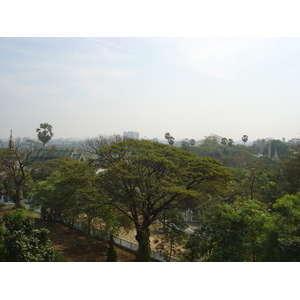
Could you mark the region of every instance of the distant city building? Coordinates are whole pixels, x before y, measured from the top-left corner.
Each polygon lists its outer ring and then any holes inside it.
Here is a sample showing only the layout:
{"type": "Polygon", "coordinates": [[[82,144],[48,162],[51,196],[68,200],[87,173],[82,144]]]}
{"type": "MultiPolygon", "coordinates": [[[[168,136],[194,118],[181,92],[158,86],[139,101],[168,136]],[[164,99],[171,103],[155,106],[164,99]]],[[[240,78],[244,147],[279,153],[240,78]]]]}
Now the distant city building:
{"type": "Polygon", "coordinates": [[[129,132],[124,132],[124,137],[135,139],[139,140],[139,133],[137,132],[131,131],[127,131],[129,132]]]}

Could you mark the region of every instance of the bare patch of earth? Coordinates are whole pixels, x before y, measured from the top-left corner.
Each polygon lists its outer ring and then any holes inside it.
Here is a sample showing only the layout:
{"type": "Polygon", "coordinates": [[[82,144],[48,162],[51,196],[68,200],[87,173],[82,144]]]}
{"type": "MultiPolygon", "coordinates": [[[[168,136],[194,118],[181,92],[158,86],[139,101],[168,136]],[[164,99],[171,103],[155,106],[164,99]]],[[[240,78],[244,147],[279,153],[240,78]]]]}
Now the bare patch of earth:
{"type": "MultiPolygon", "coordinates": [[[[82,232],[73,228],[69,228],[69,227],[56,222],[36,218],[35,220],[36,228],[45,228],[49,229],[50,233],[50,238],[52,245],[54,249],[61,252],[64,256],[67,262],[106,262],[108,246],[106,242],[98,240],[94,238],[89,238],[82,232]]],[[[116,246],[115,248],[117,252],[118,262],[133,262],[135,258],[134,253],[125,250],[116,246]]]]}

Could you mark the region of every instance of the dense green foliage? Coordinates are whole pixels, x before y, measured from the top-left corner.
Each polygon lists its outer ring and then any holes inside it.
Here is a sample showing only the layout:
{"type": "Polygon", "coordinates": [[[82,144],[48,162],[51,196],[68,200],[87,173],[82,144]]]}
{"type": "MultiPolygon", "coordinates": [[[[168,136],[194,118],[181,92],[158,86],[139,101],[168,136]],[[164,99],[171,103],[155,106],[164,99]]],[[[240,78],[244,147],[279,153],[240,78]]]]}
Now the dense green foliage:
{"type": "Polygon", "coordinates": [[[203,213],[200,219],[201,223],[201,228],[194,233],[189,239],[185,246],[186,250],[185,256],[185,260],[190,261],[215,261],[219,262],[230,261],[299,261],[300,257],[300,192],[296,195],[287,195],[277,200],[272,207],[272,211],[268,210],[265,205],[258,201],[250,200],[237,200],[230,204],[226,203],[220,204],[214,209],[203,213]]]}
{"type": "Polygon", "coordinates": [[[200,157],[208,156],[220,159],[234,174],[232,185],[233,197],[224,201],[217,201],[211,206],[207,207],[203,206],[198,217],[201,227],[190,237],[185,245],[184,259],[188,261],[299,261],[299,222],[300,162],[300,143],[287,143],[276,140],[269,141],[261,140],[255,141],[252,147],[228,145],[226,140],[214,135],[206,138],[199,146],[187,149],[200,157]]]}
{"type": "Polygon", "coordinates": [[[103,196],[109,204],[121,212],[134,223],[136,231],[136,239],[139,244],[139,250],[136,257],[140,261],[150,261],[149,232],[149,226],[166,211],[188,205],[193,206],[206,201],[208,193],[212,196],[223,194],[226,190],[231,174],[221,167],[220,163],[212,159],[199,159],[189,153],[174,147],[147,141],[129,140],[107,147],[97,152],[98,157],[97,162],[99,166],[103,171],[99,173],[99,183],[103,196]]]}
{"type": "MultiPolygon", "coordinates": [[[[121,139],[118,135],[109,139],[102,137],[90,140],[86,144],[93,158],[84,162],[76,162],[66,159],[56,159],[46,162],[35,163],[27,160],[26,151],[19,149],[1,149],[0,155],[1,171],[0,189],[14,199],[22,199],[34,186],[33,205],[42,208],[42,217],[51,219],[62,218],[70,224],[79,219],[86,223],[86,233],[90,234],[92,224],[96,223],[108,234],[116,234],[120,228],[135,228],[139,248],[136,261],[150,261],[149,227],[157,220],[170,222],[177,225],[166,230],[158,248],[169,257],[173,254],[180,255],[186,261],[299,261],[299,222],[300,162],[300,141],[256,140],[250,147],[246,135],[242,138],[247,145],[236,145],[232,139],[212,135],[197,143],[194,139],[174,143],[174,137],[166,133],[167,145],[143,140],[121,139]],[[183,234],[185,225],[177,214],[180,207],[193,209],[194,217],[202,226],[192,235],[183,234]],[[43,176],[33,171],[42,170],[43,176]]],[[[109,259],[114,260],[113,247],[111,243],[109,259]]]]}
{"type": "Polygon", "coordinates": [[[267,225],[267,236],[264,244],[262,260],[269,261],[289,261],[300,262],[300,192],[295,195],[287,195],[277,200],[273,206],[274,213],[273,213],[271,221],[267,225]]]}
{"type": "Polygon", "coordinates": [[[63,257],[51,247],[51,243],[49,237],[49,232],[46,228],[38,229],[34,229],[34,219],[26,215],[25,215],[23,211],[19,209],[15,213],[7,212],[4,215],[0,220],[1,227],[0,228],[0,261],[11,262],[48,262],[63,261],[63,257]]]}
{"type": "Polygon", "coordinates": [[[87,225],[86,232],[90,235],[92,220],[96,218],[103,221],[105,226],[100,229],[107,231],[113,232],[120,226],[119,221],[120,217],[113,212],[111,208],[103,202],[97,186],[96,166],[89,162],[79,162],[71,161],[67,164],[63,165],[49,176],[45,181],[40,181],[37,185],[33,197],[32,206],[41,206],[42,212],[42,217],[50,219],[54,219],[59,217],[63,218],[66,222],[72,225],[75,220],[80,217],[82,221],[86,221],[87,225]]]}
{"type": "Polygon", "coordinates": [[[261,239],[263,233],[264,225],[267,221],[269,216],[264,205],[258,202],[251,200],[237,200],[232,203],[220,203],[208,211],[203,212],[200,219],[201,223],[200,229],[195,231],[195,234],[191,236],[186,245],[187,250],[186,257],[187,260],[219,261],[256,261],[259,252],[261,239]]]}

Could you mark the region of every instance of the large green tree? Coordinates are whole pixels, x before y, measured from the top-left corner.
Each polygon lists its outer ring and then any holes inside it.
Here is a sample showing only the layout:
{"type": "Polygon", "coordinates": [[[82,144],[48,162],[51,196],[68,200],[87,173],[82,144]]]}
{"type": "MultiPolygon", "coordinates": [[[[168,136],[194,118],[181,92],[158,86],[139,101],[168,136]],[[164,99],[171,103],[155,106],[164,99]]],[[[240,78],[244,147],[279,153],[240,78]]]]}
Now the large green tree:
{"type": "Polygon", "coordinates": [[[209,135],[211,136],[206,136],[202,141],[201,139],[201,143],[199,147],[198,155],[201,157],[211,157],[215,159],[220,159],[222,155],[222,148],[219,143],[221,141],[221,137],[217,135],[209,135]]]}
{"type": "Polygon", "coordinates": [[[267,225],[267,236],[264,243],[264,248],[261,256],[261,260],[266,261],[275,261],[296,262],[300,262],[300,192],[295,195],[286,195],[276,201],[273,205],[273,211],[272,218],[267,225]]]}
{"type": "Polygon", "coordinates": [[[256,201],[240,199],[230,203],[218,203],[215,207],[211,207],[202,213],[200,218],[201,226],[189,239],[186,245],[185,259],[189,261],[213,261],[217,262],[240,261],[255,261],[259,260],[261,251],[262,243],[264,236],[264,227],[270,217],[267,212],[265,206],[261,203],[256,201]]]}
{"type": "Polygon", "coordinates": [[[42,207],[43,216],[50,218],[62,217],[70,226],[79,217],[86,222],[86,233],[90,235],[92,221],[97,218],[102,220],[105,225],[101,229],[111,232],[115,230],[119,223],[116,219],[116,214],[113,212],[111,207],[103,204],[96,185],[96,170],[94,165],[88,161],[82,162],[70,161],[54,172],[44,181],[39,182],[36,187],[33,196],[33,205],[42,207]]]}
{"type": "Polygon", "coordinates": [[[121,212],[134,223],[136,231],[136,239],[139,245],[136,261],[150,261],[149,227],[156,219],[166,211],[186,205],[192,206],[196,202],[207,201],[209,195],[221,193],[225,190],[231,174],[222,168],[218,161],[211,159],[199,159],[187,152],[167,145],[143,140],[128,140],[107,147],[97,152],[98,156],[97,162],[101,171],[99,175],[99,184],[102,195],[106,198],[107,202],[121,212]]]}

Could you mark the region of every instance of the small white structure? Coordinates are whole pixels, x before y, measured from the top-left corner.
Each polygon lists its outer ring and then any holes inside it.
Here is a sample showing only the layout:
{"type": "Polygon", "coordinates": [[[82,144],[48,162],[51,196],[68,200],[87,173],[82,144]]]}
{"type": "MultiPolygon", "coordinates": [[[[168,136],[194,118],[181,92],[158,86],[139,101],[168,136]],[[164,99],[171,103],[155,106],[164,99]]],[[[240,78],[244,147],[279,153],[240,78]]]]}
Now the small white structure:
{"type": "Polygon", "coordinates": [[[188,208],[185,213],[186,214],[185,218],[186,216],[186,221],[188,222],[192,222],[193,220],[193,211],[192,210],[188,208]]]}

